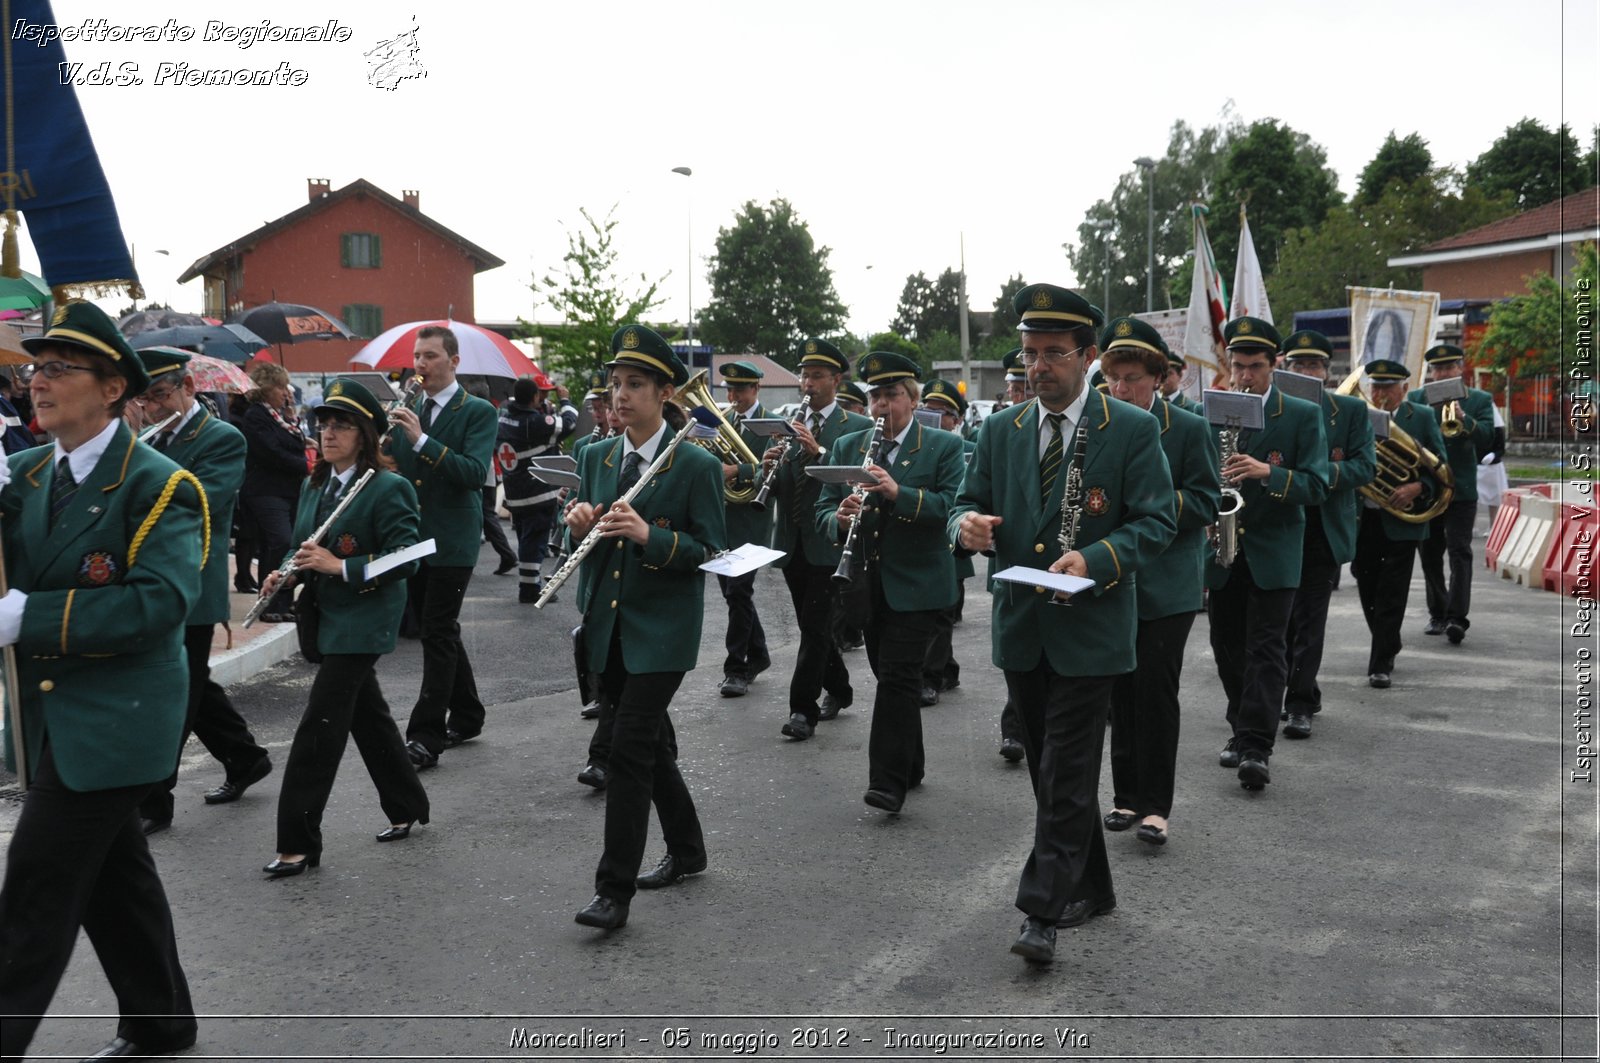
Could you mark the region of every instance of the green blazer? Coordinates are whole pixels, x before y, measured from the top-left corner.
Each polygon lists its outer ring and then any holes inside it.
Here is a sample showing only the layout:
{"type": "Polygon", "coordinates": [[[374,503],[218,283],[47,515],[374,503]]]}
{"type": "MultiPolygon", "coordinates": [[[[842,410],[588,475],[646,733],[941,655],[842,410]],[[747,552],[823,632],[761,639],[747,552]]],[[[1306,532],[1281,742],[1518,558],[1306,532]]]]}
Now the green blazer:
{"type": "MultiPolygon", "coordinates": [[[[770,541],[772,530],[772,508],[760,513],[748,503],[737,504],[728,502],[725,515],[727,542],[732,549],[749,542],[764,546],[770,541]]],[[[753,495],[760,478],[760,464],[740,463],[731,487],[748,491],[753,495]]],[[[757,457],[766,449],[767,441],[740,425],[739,436],[757,457]]],[[[771,416],[758,401],[740,420],[771,416]]]]}
{"type": "Polygon", "coordinates": [[[1202,609],[1206,559],[1210,555],[1206,529],[1215,521],[1220,499],[1220,480],[1216,436],[1202,417],[1183,411],[1157,395],[1150,410],[1160,425],[1160,444],[1172,475],[1177,533],[1167,548],[1140,569],[1137,581],[1138,619],[1144,621],[1202,609]]]}
{"type": "MultiPolygon", "coordinates": [[[[913,420],[906,433],[905,441],[886,467],[901,488],[894,502],[886,507],[868,495],[872,509],[865,517],[854,544],[857,558],[876,553],[874,567],[881,578],[886,601],[891,609],[902,612],[945,609],[955,604],[957,597],[955,561],[945,532],[950,512],[963,477],[966,453],[961,438],[950,432],[926,428],[913,420]]],[[[852,485],[824,484],[815,510],[819,533],[843,545],[848,529],[836,520],[836,509],[852,485]]],[[[832,451],[836,458],[833,464],[862,464],[869,450],[872,430],[842,436],[832,451]]]]}
{"type": "Polygon", "coordinates": [[[592,431],[573,441],[570,448],[570,456],[576,460],[578,460],[584,448],[598,441],[592,431]]]}
{"type": "MultiPolygon", "coordinates": [[[[1450,465],[1455,478],[1455,502],[1476,501],[1478,497],[1477,486],[1478,461],[1492,448],[1494,436],[1493,400],[1489,393],[1476,388],[1468,388],[1466,398],[1461,401],[1463,431],[1455,439],[1443,440],[1444,456],[1450,465]]],[[[1407,395],[1407,401],[1426,406],[1424,389],[1418,387],[1407,395]]],[[[1432,409],[1436,426],[1442,423],[1442,408],[1432,409]]]]}
{"type": "MultiPolygon", "coordinates": [[[[468,394],[462,386],[445,409],[438,412],[431,427],[425,431],[429,439],[420,452],[413,449],[404,433],[397,431],[388,446],[400,474],[414,485],[420,512],[420,537],[436,539],[438,552],[427,560],[431,567],[473,567],[478,560],[482,530],[482,495],[497,438],[497,415],[492,404],[468,394]]],[[[420,418],[427,399],[424,393],[410,405],[420,418]]]]}
{"type": "MultiPolygon", "coordinates": [[[[69,790],[88,791],[147,784],[170,776],[176,762],[187,702],[188,674],[183,640],[185,624],[199,596],[206,544],[205,495],[196,477],[150,447],[139,445],[126,425],[119,425],[110,445],[53,526],[49,526],[50,496],[55,474],[53,446],[34,448],[10,456],[11,483],[0,493],[0,519],[11,586],[28,595],[16,650],[28,763],[37,765],[47,733],[57,770],[69,790]]],[[[226,555],[226,539],[212,546],[226,555]]]]}
{"type": "Polygon", "coordinates": [[[1176,398],[1168,399],[1161,396],[1168,404],[1186,412],[1194,413],[1203,417],[1203,405],[1188,397],[1182,390],[1175,393],[1176,398]]]}
{"type": "MultiPolygon", "coordinates": [[[[677,447],[633,501],[633,508],[651,525],[648,542],[642,546],[627,540],[602,541],[586,556],[579,573],[578,605],[584,617],[584,636],[589,670],[604,671],[613,631],[619,628],[624,664],[628,674],[690,671],[697,663],[703,618],[704,577],[698,566],[727,546],[721,462],[712,453],[687,442],[677,447]]],[[[623,436],[584,449],[578,501],[608,504],[620,497],[619,482],[623,464],[623,436]]],[[[669,427],[663,446],[673,433],[669,427]]]]}
{"type": "Polygon", "coordinates": [[[796,442],[790,449],[790,459],[780,465],[772,493],[776,501],[771,548],[784,551],[786,556],[775,563],[783,568],[798,557],[810,565],[833,567],[839,562],[841,549],[839,543],[821,533],[815,519],[817,501],[821,493],[821,482],[805,475],[803,470],[807,464],[832,465],[849,463],[834,452],[839,439],[848,434],[872,429],[873,420],[861,415],[848,413],[837,404],[832,415],[816,436],[818,443],[828,449],[828,455],[808,458],[796,442]]]}
{"type": "MultiPolygon", "coordinates": [[[[386,654],[394,650],[407,596],[405,579],[416,572],[419,563],[414,560],[394,568],[369,581],[363,575],[367,562],[421,542],[416,494],[409,482],[395,474],[380,470],[350,503],[320,543],[336,556],[346,560],[346,579],[319,573],[302,573],[300,579],[316,581],[319,623],[318,648],[324,654],[386,654]]],[[[316,514],[327,483],[313,484],[308,478],[301,487],[288,557],[317,529],[316,514]]]]}
{"type": "MultiPolygon", "coordinates": [[[[972,556],[964,552],[953,554],[955,558],[955,575],[958,583],[975,575],[975,566],[972,556]]],[[[981,426],[976,426],[971,429],[971,436],[963,438],[964,453],[963,462],[963,480],[976,452],[976,436],[981,426]]]]}
{"type": "MultiPolygon", "coordinates": [[[[1401,403],[1393,415],[1393,422],[1410,435],[1417,443],[1437,456],[1444,455],[1445,445],[1438,424],[1438,420],[1431,408],[1420,403],[1409,401],[1401,403]]],[[[1385,511],[1381,515],[1382,526],[1387,537],[1394,541],[1422,541],[1430,535],[1430,522],[1415,523],[1404,521],[1385,511]]],[[[1424,510],[1430,505],[1434,496],[1426,487],[1413,505],[1415,510],[1424,510]]],[[[1366,500],[1361,497],[1360,504],[1366,506],[1366,500]]],[[[1475,469],[1471,476],[1475,483],[1476,475],[1475,469]]]]}
{"type": "Polygon", "coordinates": [[[1375,472],[1374,438],[1367,404],[1363,399],[1335,394],[1325,389],[1321,398],[1325,433],[1330,448],[1327,496],[1319,508],[1324,530],[1335,562],[1342,565],[1354,559],[1360,498],[1357,489],[1371,482],[1375,472]]]}
{"type": "MultiPolygon", "coordinates": [[[[1273,465],[1268,480],[1248,480],[1236,485],[1245,505],[1239,514],[1239,554],[1248,561],[1254,583],[1261,589],[1298,588],[1301,575],[1305,505],[1319,505],[1326,495],[1328,478],[1327,445],[1321,413],[1317,405],[1285,395],[1274,385],[1265,396],[1265,429],[1241,433],[1241,452],[1273,465]]],[[[1224,587],[1232,570],[1207,561],[1207,587],[1224,587]]]]}
{"type": "Polygon", "coordinates": [[[245,473],[246,442],[241,432],[202,408],[165,450],[165,456],[194,474],[206,491],[210,520],[209,525],[211,541],[222,545],[211,551],[203,572],[200,597],[186,621],[187,625],[212,625],[226,621],[230,618],[229,553],[226,547],[232,530],[233,514],[245,473]]]}
{"type": "MultiPolygon", "coordinates": [[[[993,596],[992,663],[1008,671],[1028,671],[1045,662],[1060,676],[1121,674],[1134,670],[1138,611],[1135,571],[1148,565],[1171,541],[1177,529],[1172,479],[1159,442],[1159,427],[1152,415],[1092,390],[1083,409],[1087,427],[1083,476],[1085,507],[1077,542],[1096,586],[1065,605],[1048,604],[1046,592],[1017,584],[995,584],[993,596]]],[[[1033,399],[984,420],[976,452],[948,524],[949,541],[955,545],[961,516],[968,512],[997,515],[995,572],[1016,565],[1045,569],[1061,556],[1057,538],[1061,523],[1060,500],[1067,475],[1065,462],[1049,500],[1039,497],[1039,402],[1033,399]]],[[[1069,438],[1064,462],[1071,461],[1074,443],[1069,438]]]]}

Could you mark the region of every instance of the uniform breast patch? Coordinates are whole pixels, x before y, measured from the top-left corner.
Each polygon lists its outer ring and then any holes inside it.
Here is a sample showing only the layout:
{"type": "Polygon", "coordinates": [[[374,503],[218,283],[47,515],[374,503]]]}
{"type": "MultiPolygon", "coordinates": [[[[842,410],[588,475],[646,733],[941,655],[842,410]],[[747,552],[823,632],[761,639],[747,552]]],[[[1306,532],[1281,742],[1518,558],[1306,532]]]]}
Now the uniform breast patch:
{"type": "Polygon", "coordinates": [[[354,535],[348,532],[340,535],[334,540],[332,552],[340,557],[347,558],[356,554],[359,548],[359,543],[354,535]]]}
{"type": "Polygon", "coordinates": [[[80,586],[91,587],[107,586],[115,582],[122,572],[120,563],[114,555],[105,551],[93,551],[83,555],[77,575],[80,586]]]}
{"type": "Polygon", "coordinates": [[[1095,516],[1105,515],[1109,508],[1108,496],[1105,489],[1101,487],[1090,487],[1087,492],[1085,500],[1085,508],[1088,513],[1095,516]]]}
{"type": "Polygon", "coordinates": [[[1267,457],[1268,463],[1274,466],[1279,466],[1283,464],[1284,457],[1281,451],[1277,450],[1271,450],[1267,457]]]}
{"type": "Polygon", "coordinates": [[[657,527],[664,529],[671,529],[671,523],[670,518],[663,516],[654,519],[653,524],[657,527]]]}

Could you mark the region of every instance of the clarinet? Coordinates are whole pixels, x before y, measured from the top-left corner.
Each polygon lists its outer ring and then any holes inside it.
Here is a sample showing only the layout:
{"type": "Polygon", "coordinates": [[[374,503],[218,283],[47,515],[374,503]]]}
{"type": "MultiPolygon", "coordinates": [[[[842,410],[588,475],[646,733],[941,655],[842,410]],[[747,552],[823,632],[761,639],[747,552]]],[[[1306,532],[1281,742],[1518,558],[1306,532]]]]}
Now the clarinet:
{"type": "MultiPolygon", "coordinates": [[[[861,504],[846,536],[839,564],[832,576],[834,582],[847,584],[853,582],[858,572],[855,565],[854,548],[857,534],[867,514],[867,498],[866,483],[856,485],[851,493],[861,504]]],[[[881,416],[876,421],[870,437],[867,455],[861,467],[864,472],[878,463],[885,440],[885,420],[881,416]]],[[[867,565],[867,559],[862,557],[859,572],[864,575],[867,565]]]]}
{"type": "MultiPolygon", "coordinates": [[[[1083,514],[1084,489],[1082,470],[1085,458],[1086,444],[1087,409],[1079,421],[1074,434],[1074,447],[1063,488],[1061,507],[1062,521],[1057,539],[1064,556],[1075,550],[1083,514]]],[[[1063,600],[1052,596],[1049,600],[1051,604],[1070,604],[1070,598],[1063,600]]]]}
{"type": "MultiPolygon", "coordinates": [[[[346,491],[324,522],[311,534],[310,541],[314,544],[320,544],[335,522],[364,486],[373,478],[377,470],[369,467],[346,491]]],[[[244,617],[242,623],[243,628],[250,628],[265,609],[272,596],[263,592],[244,617]]],[[[280,590],[282,582],[294,576],[298,570],[291,555],[285,559],[277,570],[280,577],[280,590]]]]}
{"type": "MultiPolygon", "coordinates": [[[[751,508],[758,513],[765,511],[769,495],[774,485],[779,468],[789,458],[793,445],[793,436],[787,436],[783,441],[783,450],[770,468],[766,470],[756,495],[750,503],[751,508]]],[[[810,395],[804,395],[802,400],[800,409],[795,419],[803,422],[809,418],[811,399],[810,395]]]]}

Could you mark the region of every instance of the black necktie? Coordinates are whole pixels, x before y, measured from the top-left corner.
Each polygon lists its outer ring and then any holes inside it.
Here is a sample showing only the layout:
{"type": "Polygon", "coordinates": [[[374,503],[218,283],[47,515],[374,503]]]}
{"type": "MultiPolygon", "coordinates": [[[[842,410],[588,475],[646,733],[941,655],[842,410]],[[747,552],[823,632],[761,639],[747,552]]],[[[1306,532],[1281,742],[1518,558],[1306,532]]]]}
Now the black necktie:
{"type": "Polygon", "coordinates": [[[891,465],[893,456],[899,445],[898,440],[891,439],[886,442],[883,448],[877,464],[882,467],[887,468],[891,465]]]}
{"type": "Polygon", "coordinates": [[[639,480],[641,475],[639,466],[642,462],[642,455],[637,451],[633,451],[626,456],[619,483],[619,495],[625,495],[639,480]]]}
{"type": "Polygon", "coordinates": [[[325,522],[334,509],[341,494],[343,486],[337,477],[330,477],[328,485],[319,502],[315,523],[319,526],[325,522]]]}
{"type": "Polygon", "coordinates": [[[1052,433],[1040,461],[1040,476],[1041,500],[1048,505],[1056,477],[1063,458],[1064,446],[1062,431],[1063,414],[1046,414],[1052,433]]]}
{"type": "Polygon", "coordinates": [[[421,424],[425,433],[430,429],[436,415],[439,405],[437,401],[433,399],[429,399],[425,404],[423,416],[421,420],[421,424]]]}
{"type": "Polygon", "coordinates": [[[170,445],[174,434],[172,430],[168,429],[158,434],[155,443],[155,448],[160,452],[165,452],[170,445]]]}
{"type": "Polygon", "coordinates": [[[78,490],[78,485],[72,474],[69,458],[64,456],[58,463],[52,484],[50,499],[51,506],[50,515],[50,526],[54,526],[59,516],[72,501],[78,490]]]}

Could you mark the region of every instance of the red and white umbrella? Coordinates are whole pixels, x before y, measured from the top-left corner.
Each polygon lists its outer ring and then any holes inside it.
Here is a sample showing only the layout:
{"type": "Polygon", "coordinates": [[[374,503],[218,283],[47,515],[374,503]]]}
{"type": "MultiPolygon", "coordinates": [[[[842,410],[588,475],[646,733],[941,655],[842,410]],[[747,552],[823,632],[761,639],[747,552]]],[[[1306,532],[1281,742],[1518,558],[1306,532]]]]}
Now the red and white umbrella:
{"type": "Polygon", "coordinates": [[[449,327],[456,335],[459,343],[460,363],[456,371],[462,374],[495,376],[513,378],[541,375],[539,367],[509,340],[495,332],[467,323],[439,320],[411,322],[390,328],[364,346],[351,361],[379,370],[413,368],[416,334],[425,327],[449,327]]]}

